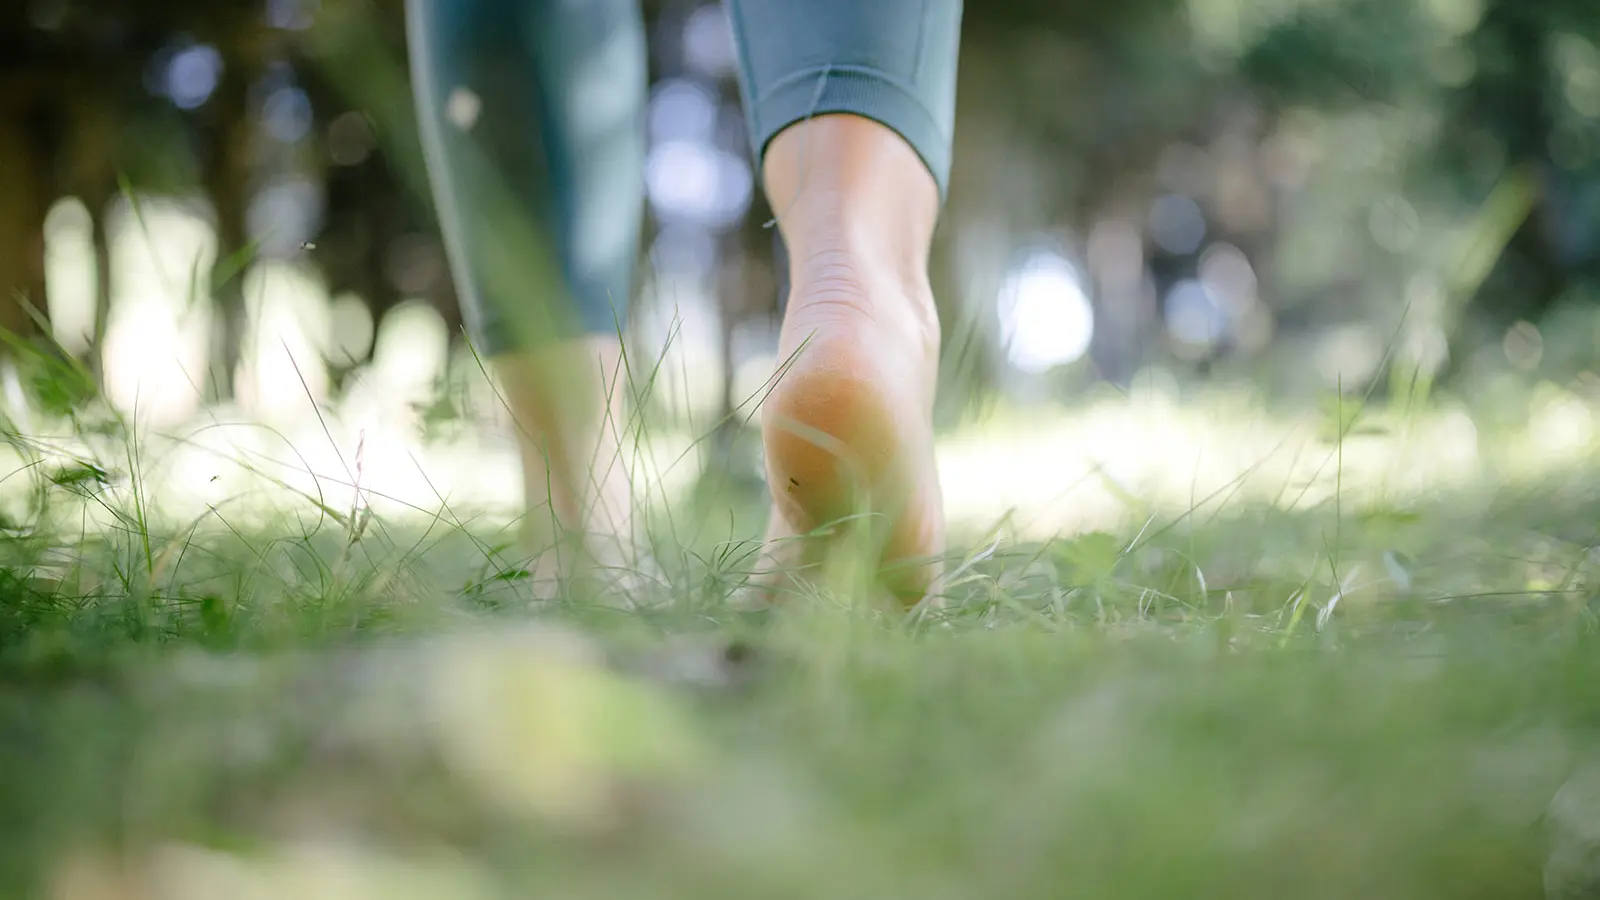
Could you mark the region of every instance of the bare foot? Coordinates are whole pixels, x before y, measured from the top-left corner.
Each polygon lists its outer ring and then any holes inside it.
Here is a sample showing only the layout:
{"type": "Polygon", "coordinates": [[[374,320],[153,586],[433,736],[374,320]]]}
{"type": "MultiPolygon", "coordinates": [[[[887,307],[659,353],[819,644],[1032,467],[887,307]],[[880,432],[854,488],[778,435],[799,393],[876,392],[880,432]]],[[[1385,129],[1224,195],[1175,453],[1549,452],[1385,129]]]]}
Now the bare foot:
{"type": "Polygon", "coordinates": [[[932,417],[939,339],[930,290],[887,269],[842,252],[819,255],[800,265],[780,341],[780,377],[764,404],[762,422],[768,480],[775,501],[767,533],[766,572],[760,584],[770,596],[783,593],[785,574],[817,567],[831,551],[864,551],[877,569],[878,581],[907,606],[921,600],[938,573],[945,528],[933,448],[932,417]],[[846,546],[841,542],[864,537],[868,545],[846,546]]]}
{"type": "Polygon", "coordinates": [[[614,582],[635,560],[633,501],[628,465],[626,388],[621,346],[615,336],[600,335],[543,348],[540,352],[503,357],[495,361],[515,424],[523,472],[526,514],[522,522],[522,544],[534,555],[529,570],[536,597],[552,596],[570,586],[574,578],[583,578],[614,593],[614,582]]]}
{"type": "Polygon", "coordinates": [[[771,140],[763,157],[762,182],[788,250],[791,292],[779,344],[780,378],[763,405],[762,429],[773,508],[759,592],[772,599],[785,588],[785,574],[824,561],[834,550],[865,551],[868,567],[903,603],[919,602],[937,576],[944,539],[942,500],[934,459],[931,421],[939,346],[939,325],[928,282],[928,255],[941,201],[935,180],[910,145],[889,128],[862,116],[818,115],[789,126],[771,140]],[[825,538],[809,534],[848,519],[851,526],[831,528],[825,538]],[[865,546],[848,542],[865,535],[865,546]]]}

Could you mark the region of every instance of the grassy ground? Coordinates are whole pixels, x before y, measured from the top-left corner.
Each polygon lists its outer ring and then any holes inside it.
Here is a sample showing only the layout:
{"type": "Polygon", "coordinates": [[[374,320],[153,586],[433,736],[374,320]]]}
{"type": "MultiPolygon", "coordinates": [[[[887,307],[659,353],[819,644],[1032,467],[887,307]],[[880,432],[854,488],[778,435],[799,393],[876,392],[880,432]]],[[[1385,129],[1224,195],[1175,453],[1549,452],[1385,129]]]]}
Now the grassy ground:
{"type": "MultiPolygon", "coordinates": [[[[1354,502],[1342,494],[1299,507],[1222,497],[1131,519],[1125,527],[1034,543],[969,532],[946,608],[903,620],[826,590],[768,614],[736,614],[724,603],[748,546],[714,541],[658,547],[662,573],[625,603],[529,602],[508,549],[460,514],[401,523],[318,507],[264,526],[208,515],[182,525],[157,524],[139,513],[154,485],[101,486],[93,469],[36,467],[44,516],[9,529],[0,549],[0,895],[72,898],[880,897],[1509,898],[1583,895],[1600,809],[1582,789],[1600,723],[1600,644],[1594,632],[1600,484],[1581,462],[1523,480],[1452,487],[1402,504],[1354,502]],[[82,529],[84,510],[111,508],[113,528],[82,529]]],[[[712,492],[680,513],[705,519],[726,496],[712,492]]]]}

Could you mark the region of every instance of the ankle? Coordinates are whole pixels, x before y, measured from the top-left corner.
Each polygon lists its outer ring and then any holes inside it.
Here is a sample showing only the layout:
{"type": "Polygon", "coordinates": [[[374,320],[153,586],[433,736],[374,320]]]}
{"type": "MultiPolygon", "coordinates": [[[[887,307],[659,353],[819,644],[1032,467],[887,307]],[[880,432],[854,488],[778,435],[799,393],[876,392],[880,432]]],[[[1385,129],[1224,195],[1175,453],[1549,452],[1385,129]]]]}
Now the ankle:
{"type": "Polygon", "coordinates": [[[914,337],[931,357],[937,357],[940,343],[940,324],[925,266],[912,265],[888,252],[871,249],[871,242],[838,240],[829,244],[816,244],[792,257],[790,272],[791,291],[786,319],[810,323],[821,316],[832,318],[841,314],[874,323],[886,332],[881,336],[899,338],[914,337]]]}
{"type": "Polygon", "coordinates": [[[770,142],[763,161],[763,184],[792,259],[791,273],[796,291],[834,282],[843,274],[865,278],[868,291],[890,291],[914,299],[932,295],[927,286],[928,257],[940,206],[937,186],[913,149],[895,132],[877,122],[855,115],[837,114],[811,118],[783,130],[770,142]]]}

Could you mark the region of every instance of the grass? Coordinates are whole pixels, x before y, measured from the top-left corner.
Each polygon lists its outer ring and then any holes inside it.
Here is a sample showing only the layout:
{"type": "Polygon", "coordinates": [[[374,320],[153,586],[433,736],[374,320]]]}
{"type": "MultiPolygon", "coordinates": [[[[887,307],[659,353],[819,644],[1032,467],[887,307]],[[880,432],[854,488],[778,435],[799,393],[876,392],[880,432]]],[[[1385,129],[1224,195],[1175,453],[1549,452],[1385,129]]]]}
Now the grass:
{"type": "MultiPolygon", "coordinates": [[[[1015,435],[969,434],[956,443],[951,504],[977,510],[1043,495],[1121,515],[1052,539],[1065,521],[1012,518],[958,535],[947,606],[901,618],[856,601],[848,590],[820,590],[766,614],[736,613],[727,603],[760,522],[760,488],[746,477],[708,478],[685,498],[653,502],[650,533],[660,573],[625,606],[570,597],[534,604],[505,530],[428,480],[414,497],[386,502],[336,450],[352,438],[323,426],[293,436],[215,428],[174,443],[85,417],[73,407],[95,388],[86,371],[51,355],[30,386],[67,429],[9,436],[20,463],[0,490],[0,897],[100,900],[216,898],[913,898],[1491,898],[1600,896],[1600,790],[1590,790],[1600,718],[1600,639],[1595,630],[1600,508],[1592,441],[1562,438],[1568,415],[1486,442],[1485,457],[1543,457],[1537,476],[1465,477],[1459,426],[1423,434],[1435,451],[1391,468],[1388,438],[1366,434],[1360,408],[1334,408],[1332,435],[1303,465],[1255,460],[1277,437],[1212,450],[1204,480],[1166,451],[1196,440],[1195,418],[1244,419],[1239,406],[1100,417],[1084,435],[1042,427],[1026,463],[1015,435]],[[1436,489],[1398,499],[1381,488],[1393,469],[1421,469],[1436,489]],[[250,476],[247,489],[231,474],[192,477],[222,455],[250,476]],[[1161,492],[1128,471],[1165,469],[1161,492]]],[[[319,54],[359,107],[406,132],[400,70],[359,42],[319,54]]],[[[1479,217],[1447,293],[1471,294],[1520,201],[1509,181],[1509,206],[1479,217]]],[[[406,454],[372,446],[366,468],[404,466],[406,454]]],[[[539,262],[515,260],[508,283],[538,283],[539,262]]],[[[134,222],[153,245],[144,212],[124,185],[134,222]]],[[[255,256],[247,247],[220,266],[234,275],[255,256]]]]}
{"type": "MultiPolygon", "coordinates": [[[[32,505],[0,543],[0,895],[62,898],[313,897],[1108,897],[1538,897],[1583,895],[1599,809],[1564,783],[1590,766],[1600,709],[1595,603],[1600,492],[1587,459],[1545,470],[1539,479],[1457,485],[1405,503],[1358,501],[1354,486],[1298,507],[1219,491],[1178,509],[1152,508],[1121,527],[1040,541],[1012,539],[1004,527],[964,534],[947,607],[901,618],[825,590],[765,614],[736,613],[723,601],[738,578],[740,544],[713,539],[657,547],[663,572],[634,609],[571,600],[532,604],[503,535],[456,508],[405,521],[297,493],[299,508],[255,521],[223,509],[175,524],[146,513],[160,481],[130,438],[119,459],[71,462],[37,451],[32,505]]],[[[686,501],[680,520],[753,501],[734,479],[733,492],[686,501]]],[[[1337,464],[1357,418],[1342,416],[1328,456],[1337,464]]]]}

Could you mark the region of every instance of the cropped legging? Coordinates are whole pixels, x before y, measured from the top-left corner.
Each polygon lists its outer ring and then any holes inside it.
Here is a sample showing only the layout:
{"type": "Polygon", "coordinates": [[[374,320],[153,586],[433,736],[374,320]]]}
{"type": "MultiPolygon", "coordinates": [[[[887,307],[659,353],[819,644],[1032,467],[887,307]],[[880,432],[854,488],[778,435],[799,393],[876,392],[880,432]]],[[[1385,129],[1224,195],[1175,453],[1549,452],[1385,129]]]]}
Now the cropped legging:
{"type": "MultiPolygon", "coordinates": [[[[644,203],[645,109],[648,83],[644,27],[636,0],[406,0],[413,85],[429,181],[465,322],[477,348],[489,356],[581,334],[616,334],[625,323],[632,295],[644,203]]],[[[944,193],[950,166],[961,0],[725,0],[737,50],[740,88],[752,146],[758,162],[770,140],[786,127],[813,116],[846,112],[877,121],[899,134],[918,154],[944,193]]]]}

